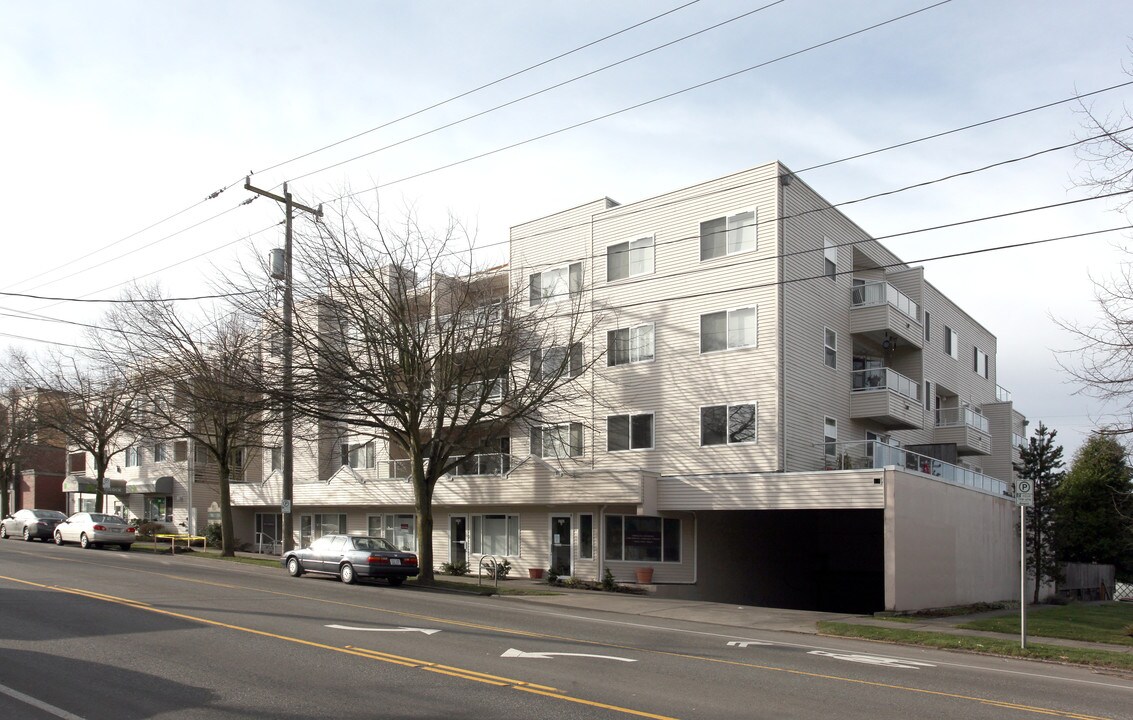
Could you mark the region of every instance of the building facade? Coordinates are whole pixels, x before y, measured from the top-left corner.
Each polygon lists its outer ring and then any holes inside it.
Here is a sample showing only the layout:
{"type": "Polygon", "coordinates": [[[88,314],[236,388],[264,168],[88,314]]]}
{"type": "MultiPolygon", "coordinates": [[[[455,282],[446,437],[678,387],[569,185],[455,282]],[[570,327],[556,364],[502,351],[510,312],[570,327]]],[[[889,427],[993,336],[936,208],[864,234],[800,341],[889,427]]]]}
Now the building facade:
{"type": "MultiPolygon", "coordinates": [[[[527,287],[531,306],[559,303],[595,318],[596,327],[582,350],[595,364],[574,380],[588,387],[585,400],[547,412],[534,427],[523,427],[439,482],[433,504],[436,562],[467,562],[474,570],[483,556],[506,557],[515,569],[551,568],[562,575],[633,582],[637,568],[649,567],[658,595],[740,603],[844,611],[895,610],[1011,598],[1018,584],[1011,469],[1027,423],[997,382],[996,337],[926,281],[923,268],[908,266],[777,162],[624,206],[606,198],[512,227],[508,271],[511,287],[527,287]]],[[[383,443],[318,426],[297,446],[294,500],[298,543],[326,532],[370,532],[415,550],[413,499],[404,462],[383,443]]],[[[263,452],[259,478],[232,491],[239,535],[279,527],[280,482],[275,452],[263,452]]]]}

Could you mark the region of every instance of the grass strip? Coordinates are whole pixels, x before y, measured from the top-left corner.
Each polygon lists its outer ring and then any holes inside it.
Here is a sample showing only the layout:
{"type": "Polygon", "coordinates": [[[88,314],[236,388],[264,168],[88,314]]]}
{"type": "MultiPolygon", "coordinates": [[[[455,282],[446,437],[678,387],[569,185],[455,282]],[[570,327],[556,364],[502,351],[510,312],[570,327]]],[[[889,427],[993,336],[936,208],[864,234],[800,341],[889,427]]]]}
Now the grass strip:
{"type": "MultiPolygon", "coordinates": [[[[1109,602],[1105,603],[1073,603],[1062,606],[1029,607],[1027,613],[1028,633],[1032,635],[1122,645],[1133,646],[1133,638],[1130,634],[1130,629],[1133,625],[1133,603],[1109,602]]],[[[1018,612],[1007,615],[973,621],[957,626],[963,628],[1016,634],[1020,633],[1018,612]]]]}
{"type": "Polygon", "coordinates": [[[1017,658],[1049,661],[1099,667],[1133,670],[1133,654],[1089,649],[1037,644],[1028,644],[1028,648],[1020,648],[1019,642],[1002,639],[958,635],[825,621],[818,621],[817,626],[820,634],[963,651],[1017,658]]]}

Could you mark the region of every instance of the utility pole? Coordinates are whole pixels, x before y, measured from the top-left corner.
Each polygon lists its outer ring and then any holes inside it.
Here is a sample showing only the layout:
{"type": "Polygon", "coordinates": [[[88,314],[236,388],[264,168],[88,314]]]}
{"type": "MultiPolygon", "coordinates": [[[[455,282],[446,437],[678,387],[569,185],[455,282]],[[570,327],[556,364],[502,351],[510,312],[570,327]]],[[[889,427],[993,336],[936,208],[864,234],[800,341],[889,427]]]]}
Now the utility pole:
{"type": "Polygon", "coordinates": [[[293,415],[293,359],[293,310],[292,253],[292,227],[293,209],[297,208],[318,217],[322,218],[322,204],[316,209],[294,202],[285,182],[282,196],[252,186],[247,175],[244,189],[285,204],[285,223],[283,321],[283,360],[282,447],[283,461],[282,496],[281,503],[283,552],[293,549],[293,415]]]}

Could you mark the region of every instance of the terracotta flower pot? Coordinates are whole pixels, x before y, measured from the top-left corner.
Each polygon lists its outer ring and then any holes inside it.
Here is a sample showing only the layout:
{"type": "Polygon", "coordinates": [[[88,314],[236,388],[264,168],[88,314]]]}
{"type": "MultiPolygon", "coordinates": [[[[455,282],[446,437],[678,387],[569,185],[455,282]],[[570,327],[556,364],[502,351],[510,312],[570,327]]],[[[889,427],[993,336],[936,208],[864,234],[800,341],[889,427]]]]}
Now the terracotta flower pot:
{"type": "Polygon", "coordinates": [[[529,568],[529,579],[542,579],[544,575],[544,569],[540,568],[529,568]]]}
{"type": "Polygon", "coordinates": [[[635,569],[635,579],[638,584],[651,584],[654,570],[652,567],[640,567],[635,569]]]}

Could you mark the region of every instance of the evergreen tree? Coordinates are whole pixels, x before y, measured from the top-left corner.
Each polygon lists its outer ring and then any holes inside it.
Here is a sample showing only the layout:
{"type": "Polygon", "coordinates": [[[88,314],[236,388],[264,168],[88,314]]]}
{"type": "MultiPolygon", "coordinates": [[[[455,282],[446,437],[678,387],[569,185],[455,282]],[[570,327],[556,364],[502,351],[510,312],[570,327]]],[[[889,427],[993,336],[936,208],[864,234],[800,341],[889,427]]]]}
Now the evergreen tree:
{"type": "Polygon", "coordinates": [[[1114,438],[1107,436],[1093,436],[1077,451],[1071,468],[1055,494],[1056,547],[1059,560],[1066,562],[1095,562],[1115,565],[1122,576],[1133,569],[1133,523],[1129,520],[1131,479],[1133,472],[1127,461],[1127,450],[1114,438]]]}
{"type": "Polygon", "coordinates": [[[1055,524],[1054,513],[1056,492],[1064,476],[1061,445],[1055,446],[1054,441],[1058,431],[1048,429],[1041,421],[1034,436],[1029,439],[1028,445],[1020,446],[1022,462],[1014,464],[1014,469],[1021,479],[1031,480],[1034,488],[1034,505],[1025,510],[1026,534],[1025,543],[1029,576],[1034,578],[1033,602],[1038,603],[1040,588],[1044,582],[1056,581],[1058,577],[1054,539],[1055,524]]]}

